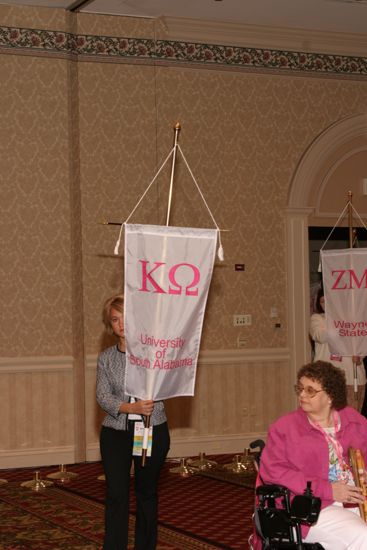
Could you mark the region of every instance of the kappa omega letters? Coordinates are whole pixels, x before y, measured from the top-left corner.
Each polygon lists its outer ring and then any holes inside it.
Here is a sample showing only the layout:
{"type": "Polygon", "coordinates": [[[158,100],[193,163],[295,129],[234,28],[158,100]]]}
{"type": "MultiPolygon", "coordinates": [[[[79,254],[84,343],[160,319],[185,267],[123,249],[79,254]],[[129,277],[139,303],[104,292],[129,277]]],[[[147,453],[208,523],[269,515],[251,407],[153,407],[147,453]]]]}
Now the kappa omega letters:
{"type": "Polygon", "coordinates": [[[200,280],[200,271],[198,267],[190,263],[181,263],[175,264],[168,269],[168,273],[166,273],[167,269],[161,266],[166,266],[166,262],[154,262],[154,267],[150,268],[149,264],[150,262],[146,260],[139,260],[141,267],[141,286],[139,289],[140,292],[151,292],[152,288],[154,293],[177,295],[182,295],[183,286],[176,281],[176,275],[180,270],[185,269],[185,271],[191,270],[192,274],[192,279],[190,283],[185,286],[185,296],[198,296],[198,290],[197,286],[200,280]],[[168,286],[168,290],[164,290],[161,285],[162,285],[163,275],[168,276],[168,279],[172,286],[168,286]],[[158,274],[160,278],[160,284],[156,281],[152,274],[158,270],[160,270],[158,274]],[[148,283],[150,283],[150,288],[148,288],[148,283]]]}

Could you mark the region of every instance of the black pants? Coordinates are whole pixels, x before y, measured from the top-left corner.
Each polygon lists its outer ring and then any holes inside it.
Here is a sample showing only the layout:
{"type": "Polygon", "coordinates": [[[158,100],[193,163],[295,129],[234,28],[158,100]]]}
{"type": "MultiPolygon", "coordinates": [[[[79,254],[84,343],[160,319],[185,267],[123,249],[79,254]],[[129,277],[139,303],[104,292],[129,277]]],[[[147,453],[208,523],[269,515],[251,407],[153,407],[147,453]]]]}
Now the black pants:
{"type": "Polygon", "coordinates": [[[134,459],[134,477],[137,508],[135,531],[135,550],[155,550],[157,541],[158,499],[157,486],[160,472],[168,452],[170,441],[167,422],[153,427],[153,434],[152,455],[146,459],[145,466],[141,467],[141,457],[133,457],[132,453],[134,426],[134,422],[129,422],[129,429],[125,431],[102,427],[100,438],[100,446],[103,466],[106,478],[107,491],[105,509],[105,529],[104,550],[126,550],[128,545],[129,492],[131,463],[134,459]]]}

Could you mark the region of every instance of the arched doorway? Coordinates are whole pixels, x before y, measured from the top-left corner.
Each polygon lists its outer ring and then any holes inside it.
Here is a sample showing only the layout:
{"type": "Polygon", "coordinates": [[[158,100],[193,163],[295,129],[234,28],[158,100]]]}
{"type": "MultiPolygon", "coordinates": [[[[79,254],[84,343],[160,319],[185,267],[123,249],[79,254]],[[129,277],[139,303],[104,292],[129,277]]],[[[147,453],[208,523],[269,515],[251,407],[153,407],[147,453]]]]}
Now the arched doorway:
{"type": "MultiPolygon", "coordinates": [[[[332,124],[313,141],[302,157],[293,176],[290,188],[286,215],[287,249],[288,301],[288,318],[289,344],[291,352],[291,370],[295,372],[299,366],[310,360],[310,349],[308,336],[309,318],[309,262],[308,229],[309,225],[326,223],[333,227],[345,205],[348,190],[352,191],[354,196],[360,197],[358,212],[367,216],[367,196],[364,196],[359,177],[341,179],[341,175],[346,166],[353,167],[353,156],[360,155],[367,157],[367,114],[363,113],[346,117],[332,124]]],[[[367,161],[365,167],[365,176],[367,179],[367,161]]]]}

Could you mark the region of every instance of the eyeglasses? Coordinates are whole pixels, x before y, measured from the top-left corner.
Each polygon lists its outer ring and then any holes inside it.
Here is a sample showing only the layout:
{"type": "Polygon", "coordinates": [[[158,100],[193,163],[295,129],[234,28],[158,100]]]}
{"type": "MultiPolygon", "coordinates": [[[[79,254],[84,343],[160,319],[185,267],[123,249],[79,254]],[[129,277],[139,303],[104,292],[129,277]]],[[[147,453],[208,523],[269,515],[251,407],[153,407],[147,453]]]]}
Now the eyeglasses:
{"type": "Polygon", "coordinates": [[[299,396],[304,391],[307,396],[308,397],[313,398],[318,393],[324,391],[323,389],[319,390],[317,390],[314,388],[310,386],[303,387],[303,386],[296,384],[294,387],[294,389],[295,393],[299,396]]]}

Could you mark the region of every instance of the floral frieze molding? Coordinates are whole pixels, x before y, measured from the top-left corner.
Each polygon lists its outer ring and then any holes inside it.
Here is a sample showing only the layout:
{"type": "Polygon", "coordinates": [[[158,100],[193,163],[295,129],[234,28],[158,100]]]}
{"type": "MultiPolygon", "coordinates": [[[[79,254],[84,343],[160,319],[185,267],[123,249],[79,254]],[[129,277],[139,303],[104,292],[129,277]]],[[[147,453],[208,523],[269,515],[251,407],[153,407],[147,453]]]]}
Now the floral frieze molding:
{"type": "Polygon", "coordinates": [[[173,63],[222,68],[262,71],[272,71],[325,76],[338,76],[363,78],[367,77],[367,57],[350,56],[334,54],[311,53],[270,49],[244,47],[176,41],[73,34],[65,32],[24,28],[7,27],[1,26],[0,31],[0,51],[27,52],[36,54],[66,56],[73,58],[93,57],[106,60],[154,63],[173,63]]]}

